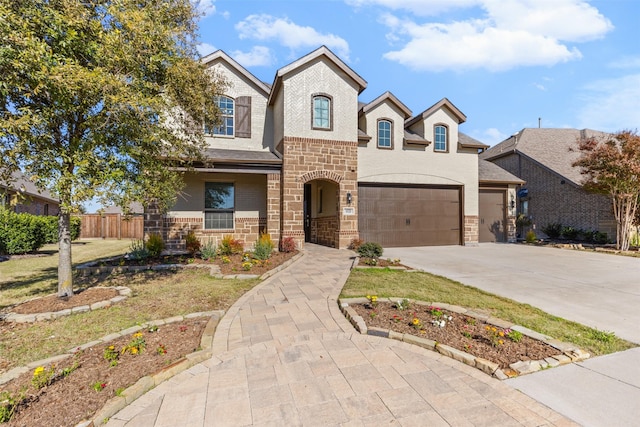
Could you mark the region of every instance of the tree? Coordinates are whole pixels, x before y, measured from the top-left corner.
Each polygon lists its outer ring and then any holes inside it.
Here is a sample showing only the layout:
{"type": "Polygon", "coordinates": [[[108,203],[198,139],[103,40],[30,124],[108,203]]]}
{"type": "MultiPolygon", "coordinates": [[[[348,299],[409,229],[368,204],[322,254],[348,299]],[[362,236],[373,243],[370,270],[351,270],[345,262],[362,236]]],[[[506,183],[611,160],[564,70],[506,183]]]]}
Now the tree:
{"type": "Polygon", "coordinates": [[[218,109],[212,101],[224,86],[224,82],[206,69],[198,59],[196,48],[197,15],[189,0],[0,0],[0,153],[5,181],[12,171],[21,169],[35,179],[37,185],[50,191],[60,199],[59,237],[58,296],[72,296],[70,216],[82,203],[95,197],[105,205],[116,204],[126,209],[132,201],[148,202],[153,199],[162,209],[172,204],[182,185],[181,172],[194,160],[200,159],[204,144],[202,123],[210,127],[218,124],[218,109]]]}
{"type": "Polygon", "coordinates": [[[640,190],[640,135],[635,131],[621,131],[603,139],[590,138],[579,141],[580,158],[573,165],[581,168],[581,172],[586,178],[583,186],[589,191],[608,195],[612,200],[614,216],[617,222],[616,247],[621,250],[628,250],[630,231],[636,215],[640,190]]]}

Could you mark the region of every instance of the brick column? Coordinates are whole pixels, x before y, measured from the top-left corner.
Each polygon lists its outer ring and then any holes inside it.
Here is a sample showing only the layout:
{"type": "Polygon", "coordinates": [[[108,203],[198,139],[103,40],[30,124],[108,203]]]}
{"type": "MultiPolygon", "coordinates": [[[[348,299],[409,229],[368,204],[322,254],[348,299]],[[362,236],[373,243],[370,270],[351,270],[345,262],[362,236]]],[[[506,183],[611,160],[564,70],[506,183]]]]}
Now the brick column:
{"type": "Polygon", "coordinates": [[[267,174],[267,233],[270,235],[273,242],[280,242],[281,210],[281,174],[267,174]]]}
{"type": "Polygon", "coordinates": [[[154,234],[152,233],[160,234],[166,242],[166,234],[164,224],[164,217],[156,202],[152,200],[145,209],[144,214],[144,239],[148,238],[149,234],[154,234]]]}
{"type": "Polygon", "coordinates": [[[479,240],[479,220],[478,216],[464,216],[464,245],[471,245],[469,246],[477,245],[479,240]]]}

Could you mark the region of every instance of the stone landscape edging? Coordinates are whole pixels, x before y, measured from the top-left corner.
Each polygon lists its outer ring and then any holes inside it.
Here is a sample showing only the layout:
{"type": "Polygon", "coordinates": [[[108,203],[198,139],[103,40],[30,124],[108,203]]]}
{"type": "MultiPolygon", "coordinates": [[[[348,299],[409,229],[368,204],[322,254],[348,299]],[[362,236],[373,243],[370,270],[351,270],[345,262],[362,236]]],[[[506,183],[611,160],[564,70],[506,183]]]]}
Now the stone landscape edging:
{"type": "MultiPolygon", "coordinates": [[[[131,294],[131,289],[125,286],[118,286],[116,287],[96,287],[84,289],[115,289],[119,295],[110,299],[96,302],[92,304],[79,306],[54,312],[46,312],[26,314],[22,314],[10,312],[4,315],[0,316],[0,320],[17,323],[31,323],[44,320],[52,320],[73,314],[81,313],[109,307],[113,304],[123,301],[131,294]]],[[[36,300],[45,297],[35,297],[22,303],[24,303],[36,300]]]]}
{"type": "MultiPolygon", "coordinates": [[[[565,364],[582,361],[590,357],[590,354],[572,344],[557,340],[516,324],[455,305],[435,302],[411,301],[411,303],[424,306],[435,306],[453,312],[466,315],[500,328],[509,328],[520,332],[528,337],[545,343],[560,351],[558,355],[535,361],[522,361],[510,364],[511,372],[505,372],[495,363],[429,339],[423,338],[409,334],[404,334],[381,328],[368,328],[364,319],[348,304],[365,304],[370,302],[368,298],[342,298],[338,300],[339,306],[345,316],[361,334],[383,337],[405,342],[431,350],[478,369],[495,378],[502,380],[565,364]]],[[[395,303],[405,298],[378,298],[379,302],[395,303]]]]}

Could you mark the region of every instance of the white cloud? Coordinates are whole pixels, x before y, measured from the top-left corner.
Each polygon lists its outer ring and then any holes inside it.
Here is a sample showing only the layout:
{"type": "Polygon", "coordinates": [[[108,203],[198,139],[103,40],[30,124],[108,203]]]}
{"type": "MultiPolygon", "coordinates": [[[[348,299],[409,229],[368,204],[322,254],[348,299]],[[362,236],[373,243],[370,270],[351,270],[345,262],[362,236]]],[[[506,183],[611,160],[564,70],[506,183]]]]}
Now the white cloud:
{"type": "Polygon", "coordinates": [[[584,105],[578,115],[580,122],[580,127],[612,132],[625,129],[637,129],[640,124],[640,73],[613,79],[606,79],[593,82],[585,88],[585,94],[581,97],[584,105]]]}
{"type": "Polygon", "coordinates": [[[194,5],[199,12],[205,17],[215,14],[216,12],[215,0],[195,0],[194,5]]]}
{"type": "Polygon", "coordinates": [[[197,46],[197,50],[200,55],[204,57],[205,56],[217,50],[216,47],[210,44],[206,43],[201,43],[197,46]]]}
{"type": "Polygon", "coordinates": [[[235,26],[241,39],[252,39],[264,41],[269,40],[274,40],[294,51],[304,48],[315,48],[321,45],[325,45],[336,52],[341,58],[349,60],[349,47],[347,42],[342,38],[333,34],[321,34],[313,28],[308,26],[300,26],[291,21],[287,18],[277,18],[270,15],[262,14],[260,15],[251,15],[246,18],[235,26]]]}
{"type": "Polygon", "coordinates": [[[235,51],[231,52],[231,56],[239,63],[245,67],[260,66],[270,66],[274,63],[274,58],[269,48],[262,46],[254,46],[250,52],[235,51]]]}
{"type": "Polygon", "coordinates": [[[625,69],[640,68],[640,56],[626,56],[608,65],[610,68],[625,69]]]}
{"type": "Polygon", "coordinates": [[[543,91],[547,91],[547,87],[540,83],[534,83],[534,87],[539,90],[543,91]]]}
{"type": "Polygon", "coordinates": [[[433,16],[446,11],[457,8],[476,6],[482,2],[478,0],[345,0],[346,4],[356,7],[364,7],[374,5],[382,6],[394,10],[406,10],[418,16],[433,16]]]}
{"type": "MultiPolygon", "coordinates": [[[[464,70],[484,68],[493,71],[507,70],[521,66],[548,66],[582,58],[581,54],[577,48],[566,43],[576,43],[601,38],[614,27],[611,22],[596,9],[583,0],[558,0],[550,1],[528,0],[515,0],[506,2],[502,0],[459,0],[446,3],[453,8],[477,6],[483,11],[479,18],[444,22],[421,22],[414,17],[399,17],[389,14],[383,15],[382,21],[390,30],[387,40],[394,44],[402,42],[404,46],[385,54],[385,58],[395,61],[417,70],[441,71],[446,70],[464,70]]],[[[441,11],[447,6],[441,1],[432,2],[415,0],[409,3],[393,0],[346,0],[352,5],[375,4],[391,8],[408,10],[415,15],[426,15],[418,12],[419,7],[441,11]]]]}
{"type": "Polygon", "coordinates": [[[477,130],[472,133],[472,137],[484,143],[492,146],[506,139],[509,135],[506,134],[495,128],[490,128],[483,130],[477,130]]]}

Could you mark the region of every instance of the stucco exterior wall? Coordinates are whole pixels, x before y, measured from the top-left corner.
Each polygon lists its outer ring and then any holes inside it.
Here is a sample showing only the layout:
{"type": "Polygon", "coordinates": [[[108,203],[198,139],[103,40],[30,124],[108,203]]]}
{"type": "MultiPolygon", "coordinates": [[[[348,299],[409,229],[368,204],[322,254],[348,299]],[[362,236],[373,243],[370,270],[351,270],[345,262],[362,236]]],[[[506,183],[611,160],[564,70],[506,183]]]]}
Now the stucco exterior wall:
{"type": "Polygon", "coordinates": [[[427,146],[411,145],[403,144],[404,131],[401,116],[395,108],[385,103],[367,113],[366,118],[366,133],[373,138],[367,143],[360,143],[358,149],[358,182],[367,182],[446,185],[464,186],[464,216],[478,216],[478,165],[477,152],[472,149],[458,149],[458,123],[447,111],[438,111],[428,118],[411,127],[414,132],[425,130],[425,139],[432,142],[427,146]],[[377,148],[377,118],[394,118],[394,146],[392,150],[377,148]],[[435,152],[433,141],[433,125],[444,122],[449,128],[449,152],[435,152]]]}
{"type": "Polygon", "coordinates": [[[214,148],[240,150],[267,150],[273,146],[273,119],[267,109],[267,95],[265,94],[243,75],[224,61],[219,59],[211,65],[211,69],[216,72],[223,75],[229,83],[229,87],[224,91],[224,95],[228,96],[234,99],[241,96],[251,96],[251,138],[244,138],[221,136],[205,136],[205,140],[210,147],[214,148]]]}
{"type": "Polygon", "coordinates": [[[305,138],[347,141],[357,141],[357,113],[358,109],[357,88],[354,82],[328,60],[317,59],[308,64],[293,71],[283,78],[282,91],[284,97],[283,114],[283,135],[305,138]],[[332,98],[332,130],[327,130],[312,129],[312,98],[313,94],[326,94],[332,98]]]}

